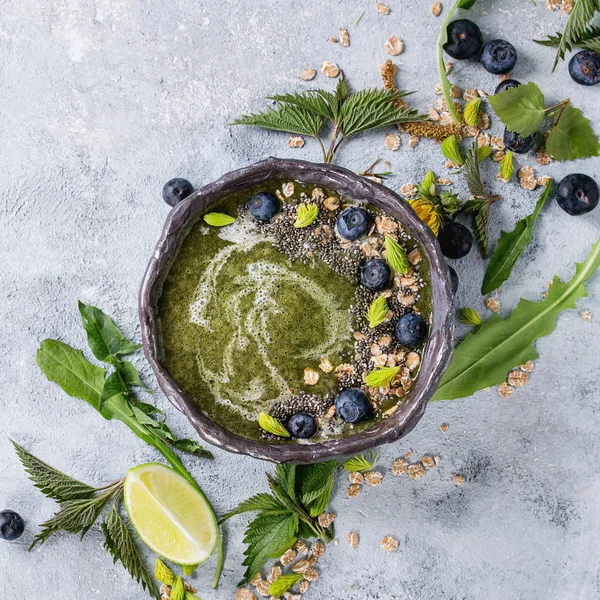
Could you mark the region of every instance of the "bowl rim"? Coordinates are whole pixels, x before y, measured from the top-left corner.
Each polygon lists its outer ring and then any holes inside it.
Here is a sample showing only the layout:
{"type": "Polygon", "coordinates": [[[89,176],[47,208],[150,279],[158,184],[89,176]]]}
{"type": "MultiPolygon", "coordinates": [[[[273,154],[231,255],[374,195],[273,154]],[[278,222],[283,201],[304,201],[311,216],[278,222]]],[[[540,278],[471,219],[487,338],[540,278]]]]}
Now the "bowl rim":
{"type": "Polygon", "coordinates": [[[270,158],[233,171],[194,192],[169,212],[160,237],[144,274],[139,294],[138,306],[144,352],[154,372],[160,387],[172,404],[183,413],[205,441],[224,450],[278,463],[307,464],[358,453],[382,444],[393,442],[411,431],[423,415],[429,400],[435,391],[452,356],[454,331],[453,298],[448,268],[436,238],[403,198],[388,188],[339,166],[297,160],[270,158]],[[405,224],[425,254],[429,264],[433,300],[432,319],[429,338],[423,350],[421,367],[405,404],[389,418],[381,419],[364,431],[350,436],[321,442],[285,444],[250,439],[231,432],[213,421],[188,399],[161,361],[157,307],[164,278],[177,254],[180,242],[198,214],[231,193],[272,179],[300,181],[333,189],[358,201],[365,200],[381,208],[405,224]]]}

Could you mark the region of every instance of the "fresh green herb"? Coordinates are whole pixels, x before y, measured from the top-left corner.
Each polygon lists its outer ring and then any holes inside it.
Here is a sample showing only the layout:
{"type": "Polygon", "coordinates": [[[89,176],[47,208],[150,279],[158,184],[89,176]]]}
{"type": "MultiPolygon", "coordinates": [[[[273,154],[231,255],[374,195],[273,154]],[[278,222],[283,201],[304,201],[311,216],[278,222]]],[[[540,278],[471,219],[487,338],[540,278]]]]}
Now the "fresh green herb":
{"type": "Polygon", "coordinates": [[[382,159],[378,156],[375,161],[368,167],[364,170],[359,172],[360,176],[372,177],[370,178],[376,177],[381,179],[385,179],[391,175],[392,171],[373,172],[373,170],[382,159]]]}
{"type": "Polygon", "coordinates": [[[551,117],[552,122],[546,142],[546,150],[558,160],[568,160],[596,156],[600,153],[600,143],[588,119],[584,117],[582,111],[573,107],[569,99],[545,108],[544,95],[536,84],[530,83],[506,90],[489,98],[497,115],[510,131],[516,132],[525,137],[537,132],[546,117],[551,117]]]}
{"type": "Polygon", "coordinates": [[[481,162],[491,156],[493,152],[493,149],[489,146],[483,146],[478,148],[478,161],[481,162]]]}
{"type": "Polygon", "coordinates": [[[433,171],[429,170],[426,174],[421,183],[416,186],[420,194],[428,197],[432,197],[436,195],[436,179],[435,175],[433,171]]]}
{"type": "Polygon", "coordinates": [[[172,586],[175,579],[175,575],[165,564],[160,558],[157,558],[155,562],[154,573],[155,578],[162,583],[166,585],[172,586]]]}
{"type": "Polygon", "coordinates": [[[228,226],[237,220],[233,217],[223,213],[213,212],[205,214],[203,218],[206,223],[211,226],[218,227],[228,226]]]}
{"type": "Polygon", "coordinates": [[[366,316],[369,322],[369,327],[372,329],[384,322],[388,311],[387,299],[383,296],[378,296],[371,304],[366,312],[366,316]]]}
{"type": "Polygon", "coordinates": [[[358,26],[365,13],[364,9],[358,16],[354,23],[354,26],[358,26]]]}
{"type": "Polygon", "coordinates": [[[268,593],[273,597],[278,598],[285,594],[288,590],[301,581],[303,578],[303,574],[290,573],[292,574],[282,575],[273,582],[268,589],[268,593]]]}
{"type": "Polygon", "coordinates": [[[508,279],[515,264],[531,240],[534,223],[540,213],[545,202],[552,192],[553,181],[549,180],[535,207],[534,212],[519,221],[511,232],[502,231],[496,248],[485,273],[481,289],[481,293],[485,295],[499,288],[502,283],[508,279]]]}
{"type": "Polygon", "coordinates": [[[170,600],[184,600],[185,594],[185,590],[184,586],[183,581],[181,577],[177,576],[174,581],[171,589],[170,596],[169,595],[170,600]]]}
{"type": "Polygon", "coordinates": [[[391,237],[386,235],[385,238],[385,243],[386,259],[392,268],[400,274],[406,274],[411,266],[405,251],[399,243],[391,237]]]}
{"type": "Polygon", "coordinates": [[[475,309],[469,307],[465,307],[460,309],[459,314],[459,318],[461,322],[465,324],[470,325],[478,326],[482,324],[481,318],[479,314],[475,309]]]}
{"type": "Polygon", "coordinates": [[[400,369],[399,365],[394,367],[383,367],[373,371],[364,377],[364,381],[367,386],[376,388],[390,386],[398,374],[400,369]]]}
{"type": "Polygon", "coordinates": [[[290,434],[284,426],[275,418],[267,414],[268,413],[261,412],[258,418],[258,423],[261,428],[265,431],[272,434],[277,436],[289,438],[290,434]]]}
{"type": "Polygon", "coordinates": [[[276,102],[276,108],[268,107],[265,111],[240,117],[233,122],[234,125],[247,125],[285,132],[315,137],[321,147],[324,162],[331,164],[340,145],[348,138],[362,132],[395,124],[421,120],[425,118],[416,111],[397,102],[409,93],[395,90],[368,89],[352,93],[346,80],[342,76],[334,92],[323,90],[312,90],[300,93],[275,95],[268,98],[276,102]],[[331,123],[331,137],[327,151],[320,134],[327,121],[331,123]]]}
{"type": "Polygon", "coordinates": [[[502,178],[505,182],[509,182],[511,180],[514,173],[514,169],[513,152],[509,150],[505,154],[500,163],[499,167],[499,171],[502,178]]]}
{"type": "Polygon", "coordinates": [[[349,472],[362,472],[374,469],[377,463],[379,457],[379,453],[375,454],[371,449],[369,459],[363,454],[356,455],[346,460],[342,465],[345,470],[349,472]]]}
{"type": "Polygon", "coordinates": [[[260,571],[267,560],[281,555],[295,543],[300,534],[314,536],[328,543],[332,538],[331,532],[319,525],[317,517],[324,512],[331,496],[335,469],[338,464],[336,460],[312,465],[300,466],[281,464],[276,467],[275,476],[267,475],[271,494],[264,493],[256,495],[243,502],[223,517],[222,521],[244,512],[258,512],[258,516],[247,526],[244,542],[246,546],[244,564],[246,568],[243,583],[249,580],[260,571]]]}
{"type": "Polygon", "coordinates": [[[444,156],[453,163],[460,166],[464,165],[464,160],[455,135],[453,135],[446,138],[441,144],[441,149],[444,156]]]}
{"type": "Polygon", "coordinates": [[[509,317],[505,320],[495,314],[475,332],[467,336],[456,348],[450,365],[444,374],[442,381],[432,400],[447,400],[469,396],[479,390],[505,381],[507,373],[516,366],[539,357],[533,345],[536,340],[551,333],[555,327],[556,318],[564,310],[576,307],[575,300],[588,295],[584,283],[593,275],[600,265],[600,238],[584,262],[576,265],[576,272],[572,279],[565,283],[555,276],[547,296],[543,301],[535,302],[522,299],[509,317]]]}
{"type": "Polygon", "coordinates": [[[297,217],[295,221],[293,226],[296,228],[303,228],[307,227],[314,222],[317,218],[319,213],[319,209],[317,205],[313,203],[300,203],[297,208],[297,217]]]}
{"type": "MultiPolygon", "coordinates": [[[[123,378],[120,357],[139,347],[127,340],[110,318],[99,309],[80,303],[79,307],[84,327],[88,335],[88,342],[95,357],[115,367],[114,371],[106,378],[106,370],[89,362],[80,351],[58,340],[47,339],[42,342],[36,356],[39,367],[49,380],[55,382],[70,396],[84,400],[100,413],[105,419],[122,421],[139,438],[159,451],[170,464],[172,468],[186,479],[202,494],[200,488],[171,447],[203,457],[212,455],[193,440],[178,440],[165,423],[157,421],[153,415],[161,414],[156,408],[146,403],[138,402],[130,386],[123,378]]],[[[219,534],[217,545],[219,552],[213,586],[217,586],[223,566],[222,542],[219,534]]]]}
{"type": "Polygon", "coordinates": [[[460,123],[461,120],[454,106],[454,101],[451,95],[451,85],[446,72],[443,47],[448,40],[447,33],[447,28],[458,9],[468,10],[475,4],[476,0],[457,0],[451,8],[442,24],[437,44],[437,60],[438,72],[443,95],[449,110],[453,117],[456,123],[460,123]]]}
{"type": "Polygon", "coordinates": [[[577,47],[590,50],[600,51],[600,28],[592,26],[591,23],[595,16],[600,10],[600,0],[578,0],[575,4],[569,16],[563,34],[559,33],[555,36],[551,36],[546,40],[533,40],[538,43],[549,46],[557,46],[558,48],[552,71],[555,70],[559,60],[564,59],[565,53],[571,51],[573,47],[577,47]]]}
{"type": "Polygon", "coordinates": [[[466,103],[463,112],[463,117],[466,124],[470,126],[476,126],[478,122],[479,114],[479,110],[481,103],[481,98],[475,98],[466,103]]]}
{"type": "Polygon", "coordinates": [[[488,223],[491,206],[500,199],[500,195],[489,194],[486,189],[482,180],[479,164],[477,143],[475,140],[467,156],[463,170],[468,188],[472,198],[463,205],[464,212],[470,213],[472,217],[472,226],[484,257],[487,255],[489,241],[488,238],[488,223]]]}

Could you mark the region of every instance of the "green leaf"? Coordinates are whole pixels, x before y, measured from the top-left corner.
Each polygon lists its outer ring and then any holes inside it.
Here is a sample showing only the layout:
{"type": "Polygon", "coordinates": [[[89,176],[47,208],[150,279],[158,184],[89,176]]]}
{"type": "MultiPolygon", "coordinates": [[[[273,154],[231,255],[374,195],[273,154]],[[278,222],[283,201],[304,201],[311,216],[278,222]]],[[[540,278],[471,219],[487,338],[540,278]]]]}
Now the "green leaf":
{"type": "Polygon", "coordinates": [[[290,573],[292,574],[282,575],[273,582],[268,589],[268,593],[273,597],[278,598],[282,596],[295,585],[303,579],[303,574],[290,573]]]}
{"type": "Polygon", "coordinates": [[[171,586],[175,580],[175,575],[160,558],[156,558],[154,570],[154,575],[157,580],[166,585],[171,586]]]}
{"type": "Polygon", "coordinates": [[[248,512],[275,513],[286,512],[288,509],[284,506],[274,497],[267,493],[259,493],[243,501],[236,507],[221,517],[220,522],[223,522],[236,515],[248,512]]]}
{"type": "Polygon", "coordinates": [[[379,456],[379,452],[376,456],[373,451],[370,451],[370,460],[363,454],[357,455],[346,460],[342,465],[345,470],[349,472],[362,472],[371,470],[375,468],[379,456]]]}
{"type": "Polygon", "coordinates": [[[169,595],[170,600],[184,600],[185,592],[183,581],[178,575],[175,580],[171,589],[170,596],[169,595]]]}
{"type": "Polygon", "coordinates": [[[430,169],[426,174],[421,184],[417,186],[419,193],[425,196],[430,197],[435,196],[436,192],[436,181],[435,174],[430,169]]]}
{"type": "Polygon", "coordinates": [[[466,10],[472,8],[476,2],[476,0],[458,0],[457,4],[458,8],[464,9],[466,10]]]}
{"type": "Polygon", "coordinates": [[[386,260],[392,268],[400,274],[405,274],[410,270],[410,263],[407,254],[399,243],[391,237],[386,235],[385,240],[386,260]]]}
{"type": "Polygon", "coordinates": [[[398,374],[400,369],[399,365],[394,367],[382,367],[369,373],[365,378],[364,381],[367,386],[377,388],[390,386],[398,374]]]}
{"type": "Polygon", "coordinates": [[[478,97],[471,100],[465,105],[463,112],[463,117],[466,124],[470,126],[476,126],[478,122],[480,105],[481,105],[481,98],[478,97]]]}
{"type": "Polygon", "coordinates": [[[23,466],[34,486],[41,490],[46,496],[59,502],[67,500],[84,499],[89,499],[95,495],[96,489],[86,484],[74,479],[55,469],[31,454],[18,444],[11,440],[11,441],[23,466]]]}
{"type": "Polygon", "coordinates": [[[208,225],[216,227],[220,227],[227,226],[235,222],[236,218],[226,214],[222,213],[215,212],[211,212],[204,215],[203,219],[208,225]]]}
{"type": "Polygon", "coordinates": [[[534,223],[540,213],[545,202],[552,192],[553,184],[551,179],[536,204],[534,211],[529,215],[519,221],[511,232],[502,231],[496,248],[484,275],[481,291],[482,295],[486,295],[500,287],[502,283],[508,279],[515,264],[531,240],[534,223]]]}
{"type": "Polygon", "coordinates": [[[298,516],[291,511],[286,513],[260,515],[249,524],[243,542],[248,545],[244,553],[246,557],[243,563],[246,568],[244,577],[246,581],[254,577],[261,569],[267,560],[271,558],[278,558],[295,543],[298,526],[298,516]]]}
{"type": "Polygon", "coordinates": [[[478,161],[481,162],[491,156],[493,152],[493,149],[489,146],[483,146],[478,148],[478,161]]]}
{"type": "Polygon", "coordinates": [[[369,323],[369,327],[372,329],[384,322],[388,311],[387,299],[383,296],[378,296],[370,305],[366,312],[366,317],[369,323]]]}
{"type": "Polygon", "coordinates": [[[123,334],[110,317],[97,307],[86,305],[79,301],[78,305],[84,328],[87,334],[88,344],[94,356],[100,361],[112,363],[115,358],[121,356],[130,354],[141,348],[141,344],[135,344],[127,340],[123,334]]]}
{"type": "Polygon", "coordinates": [[[374,88],[360,91],[351,95],[342,105],[341,112],[342,134],[347,137],[360,132],[404,122],[419,120],[421,117],[416,110],[396,105],[396,101],[406,96],[407,92],[391,91],[374,88]]]}
{"type": "Polygon", "coordinates": [[[444,156],[449,160],[455,164],[460,166],[464,164],[464,159],[461,152],[455,135],[453,135],[446,138],[441,144],[441,149],[444,156]]]}
{"type": "Polygon", "coordinates": [[[119,560],[134,580],[135,579],[155,600],[160,600],[160,595],[152,575],[145,566],[139,551],[129,530],[124,521],[118,512],[115,503],[101,526],[105,537],[105,547],[111,554],[115,563],[119,560]]]}
{"type": "Polygon", "coordinates": [[[448,400],[468,396],[479,390],[505,381],[507,373],[516,366],[539,357],[533,345],[536,340],[549,334],[554,330],[557,316],[564,310],[576,307],[576,300],[588,295],[584,283],[593,275],[600,265],[600,238],[584,262],[576,265],[576,272],[572,279],[564,284],[556,275],[544,301],[534,302],[522,299],[514,311],[506,320],[495,314],[474,333],[470,334],[456,348],[450,365],[444,374],[440,385],[432,400],[448,400]]]}
{"type": "Polygon", "coordinates": [[[169,440],[170,445],[179,451],[201,458],[212,458],[212,453],[199,444],[197,441],[187,438],[178,439],[169,440]]]}
{"type": "Polygon", "coordinates": [[[275,109],[268,107],[265,111],[250,115],[244,115],[232,123],[235,125],[245,125],[256,126],[261,128],[303,135],[317,136],[323,125],[323,117],[312,112],[304,108],[290,104],[279,103],[275,109]]]}
{"type": "Polygon", "coordinates": [[[267,414],[268,413],[260,412],[258,419],[258,423],[261,428],[265,431],[274,435],[287,438],[291,437],[287,429],[275,418],[267,414]]]}
{"type": "Polygon", "coordinates": [[[333,488],[334,480],[334,476],[332,472],[326,485],[319,496],[313,501],[310,504],[309,512],[312,517],[316,517],[324,513],[328,506],[331,498],[333,488]]]}
{"type": "Polygon", "coordinates": [[[509,150],[505,154],[500,163],[499,168],[500,174],[504,181],[508,182],[511,180],[514,173],[514,169],[513,152],[509,150]]]}
{"type": "Polygon", "coordinates": [[[307,227],[313,223],[317,219],[319,212],[319,208],[317,204],[311,203],[300,203],[297,208],[297,217],[293,225],[295,229],[296,228],[303,228],[307,227]]]}
{"type": "Polygon", "coordinates": [[[338,117],[341,104],[339,97],[335,94],[322,90],[311,90],[301,93],[283,94],[270,96],[269,99],[273,100],[281,104],[291,104],[307,110],[330,120],[334,120],[338,117]]]}
{"type": "Polygon", "coordinates": [[[329,484],[329,480],[332,476],[339,463],[336,459],[328,461],[298,467],[297,472],[297,476],[300,482],[302,502],[308,506],[323,493],[329,484]]]}
{"type": "Polygon", "coordinates": [[[296,493],[296,475],[297,469],[296,465],[290,464],[279,464],[276,466],[275,475],[273,482],[274,486],[281,495],[295,502],[297,498],[296,493]]]}
{"type": "Polygon", "coordinates": [[[519,133],[523,137],[529,136],[538,130],[545,116],[544,96],[539,87],[533,81],[514,88],[510,88],[488,98],[497,115],[510,131],[519,133]]]}
{"type": "Polygon", "coordinates": [[[462,208],[462,203],[458,195],[448,191],[440,193],[439,197],[442,207],[443,211],[448,217],[452,217],[458,213],[462,208]]]}
{"type": "Polygon", "coordinates": [[[562,115],[559,111],[555,116],[556,122],[552,128],[546,141],[546,151],[557,160],[573,160],[579,158],[598,156],[600,152],[600,143],[588,119],[584,117],[582,111],[569,103],[563,108],[562,115]]]}
{"type": "Polygon", "coordinates": [[[481,318],[479,314],[474,308],[465,307],[460,309],[459,314],[459,318],[461,322],[465,324],[470,325],[478,326],[482,324],[481,318]]]}
{"type": "MultiPolygon", "coordinates": [[[[150,391],[144,386],[134,365],[128,361],[118,360],[114,363],[117,371],[126,385],[132,387],[139,387],[150,394],[150,391]]],[[[162,412],[154,407],[154,412],[162,412]]]]}
{"type": "MultiPolygon", "coordinates": [[[[600,26],[589,25],[575,40],[572,41],[572,46],[582,49],[600,52],[600,26]]],[[[558,32],[555,36],[549,35],[546,40],[533,40],[538,44],[546,46],[557,47],[561,45],[563,34],[558,32]]]]}
{"type": "Polygon", "coordinates": [[[106,371],[102,368],[95,366],[86,359],[81,351],[77,350],[66,344],[57,340],[47,339],[41,343],[36,355],[36,359],[40,368],[49,380],[56,383],[70,396],[79,398],[91,404],[96,410],[100,410],[100,400],[102,391],[104,387],[106,371]]]}

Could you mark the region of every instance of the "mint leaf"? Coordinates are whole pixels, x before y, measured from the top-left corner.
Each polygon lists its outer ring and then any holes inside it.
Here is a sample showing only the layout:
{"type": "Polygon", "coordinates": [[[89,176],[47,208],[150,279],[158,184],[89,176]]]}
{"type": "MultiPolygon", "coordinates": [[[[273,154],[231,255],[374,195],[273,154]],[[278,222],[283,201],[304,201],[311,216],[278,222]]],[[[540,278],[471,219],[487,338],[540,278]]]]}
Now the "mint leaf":
{"type": "Polygon", "coordinates": [[[110,317],[101,310],[93,306],[86,305],[79,301],[78,305],[84,328],[87,334],[88,344],[94,356],[100,361],[105,362],[112,363],[115,358],[132,353],[141,348],[141,344],[135,344],[127,340],[123,334],[110,317]]]}
{"type": "Polygon", "coordinates": [[[600,149],[599,141],[588,119],[584,117],[582,111],[572,106],[570,101],[561,112],[557,113],[555,117],[556,122],[550,131],[546,143],[546,151],[557,160],[573,160],[579,158],[598,156],[600,149]]]}
{"type": "Polygon", "coordinates": [[[432,400],[448,400],[469,396],[479,390],[505,381],[507,373],[516,366],[539,357],[533,345],[536,340],[549,334],[554,330],[557,316],[564,310],[576,307],[576,300],[588,295],[584,284],[600,266],[600,238],[592,247],[591,252],[583,263],[577,264],[575,274],[569,282],[562,282],[556,275],[545,300],[536,303],[522,298],[516,308],[506,320],[495,314],[474,333],[467,336],[456,348],[450,365],[444,374],[442,381],[432,400]]]}
{"type": "Polygon", "coordinates": [[[488,98],[497,115],[510,131],[516,132],[525,137],[534,133],[538,130],[545,116],[544,96],[540,89],[535,83],[530,82],[514,88],[509,89],[488,98]]]}
{"type": "Polygon", "coordinates": [[[267,560],[271,558],[278,558],[295,543],[298,529],[298,516],[289,510],[284,513],[260,515],[249,524],[243,541],[248,546],[244,553],[246,557],[242,565],[247,566],[244,577],[246,581],[255,576],[261,569],[267,560]]]}
{"type": "Polygon", "coordinates": [[[552,190],[554,182],[550,181],[536,204],[535,209],[531,214],[517,222],[515,228],[509,233],[502,231],[496,248],[484,275],[481,291],[482,295],[486,295],[500,287],[502,283],[508,279],[515,264],[531,240],[534,223],[552,190]]]}

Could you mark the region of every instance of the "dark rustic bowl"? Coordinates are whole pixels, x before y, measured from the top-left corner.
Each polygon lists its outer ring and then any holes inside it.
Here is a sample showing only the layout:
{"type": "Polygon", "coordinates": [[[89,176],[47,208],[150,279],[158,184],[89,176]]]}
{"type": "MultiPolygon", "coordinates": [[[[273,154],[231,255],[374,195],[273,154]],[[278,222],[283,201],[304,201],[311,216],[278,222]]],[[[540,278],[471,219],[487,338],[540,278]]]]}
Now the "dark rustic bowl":
{"type": "Polygon", "coordinates": [[[314,463],[335,457],[353,454],[396,440],[411,431],[422,416],[429,400],[436,389],[452,354],[454,322],[452,311],[452,294],[448,269],[435,237],[402,198],[387,188],[339,167],[295,160],[269,159],[227,174],[189,196],[169,213],[162,234],[147,268],[140,291],[139,307],[144,351],[166,396],[182,412],[207,442],[231,452],[240,453],[275,462],[314,463]],[[433,296],[433,314],[431,331],[423,353],[420,371],[404,405],[392,417],[381,420],[365,431],[345,438],[310,444],[289,443],[285,444],[251,440],[229,432],[206,416],[197,406],[190,402],[163,364],[157,322],[157,304],[162,291],[162,284],[188,228],[199,214],[216,202],[233,193],[271,180],[295,180],[305,183],[320,185],[337,191],[356,201],[367,201],[379,207],[405,224],[423,249],[431,267],[431,280],[433,296]]]}

